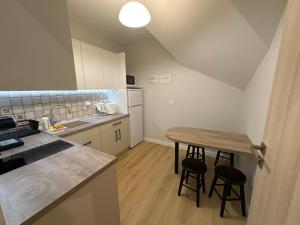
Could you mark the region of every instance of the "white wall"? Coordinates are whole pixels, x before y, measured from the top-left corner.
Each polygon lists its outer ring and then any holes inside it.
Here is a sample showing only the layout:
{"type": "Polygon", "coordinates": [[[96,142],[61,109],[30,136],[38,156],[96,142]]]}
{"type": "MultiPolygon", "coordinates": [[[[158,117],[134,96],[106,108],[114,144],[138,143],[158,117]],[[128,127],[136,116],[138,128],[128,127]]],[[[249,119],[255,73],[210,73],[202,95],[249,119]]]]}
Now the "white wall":
{"type": "Polygon", "coordinates": [[[0,25],[1,29],[0,44],[0,75],[1,79],[0,86],[0,90],[8,91],[17,90],[50,90],[54,89],[58,90],[77,89],[75,75],[68,15],[66,0],[57,1],[47,0],[42,1],[36,0],[5,0],[0,2],[0,25]]]}
{"type": "MultiPolygon", "coordinates": [[[[255,144],[259,144],[263,140],[264,128],[266,123],[268,110],[272,87],[274,76],[275,76],[277,60],[283,31],[284,23],[284,16],[283,16],[278,27],[273,39],[272,43],[267,53],[260,64],[245,90],[244,102],[241,123],[240,131],[247,134],[251,140],[255,144]]],[[[236,165],[238,167],[246,174],[248,181],[246,187],[247,199],[249,204],[251,196],[253,184],[256,168],[257,162],[253,157],[239,156],[237,160],[236,165]]]]}
{"type": "Polygon", "coordinates": [[[137,76],[138,85],[142,86],[144,90],[145,137],[156,139],[163,141],[168,141],[165,136],[165,132],[168,128],[176,126],[188,126],[222,130],[227,131],[238,131],[243,97],[243,91],[192,70],[183,66],[176,61],[155,39],[151,38],[139,42],[125,47],[126,59],[127,73],[137,76]],[[167,74],[171,73],[173,77],[173,84],[149,84],[148,80],[152,74],[167,74]],[[174,100],[174,104],[169,104],[169,100],[174,100]]]}
{"type": "Polygon", "coordinates": [[[249,137],[254,143],[258,144],[262,141],[264,129],[266,121],[271,93],[272,86],[275,73],[280,44],[283,31],[284,19],[281,19],[280,23],[275,34],[271,45],[267,53],[263,59],[261,63],[257,69],[254,75],[248,84],[245,90],[244,108],[243,112],[241,130],[245,131],[249,137]]]}
{"type": "Polygon", "coordinates": [[[105,35],[97,33],[93,29],[89,29],[88,27],[83,26],[80,24],[75,22],[70,18],[71,35],[73,39],[75,39],[100,47],[117,53],[122,52],[123,48],[118,44],[109,39],[110,38],[105,37],[105,35]]]}

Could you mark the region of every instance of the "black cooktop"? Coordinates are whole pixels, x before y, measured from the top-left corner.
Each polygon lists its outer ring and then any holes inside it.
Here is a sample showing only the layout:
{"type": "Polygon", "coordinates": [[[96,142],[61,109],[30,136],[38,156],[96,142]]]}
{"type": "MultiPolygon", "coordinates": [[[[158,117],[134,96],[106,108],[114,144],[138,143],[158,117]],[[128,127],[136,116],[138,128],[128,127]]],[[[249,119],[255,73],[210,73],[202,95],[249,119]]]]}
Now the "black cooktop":
{"type": "Polygon", "coordinates": [[[12,155],[4,158],[0,159],[0,175],[8,172],[23,166],[31,163],[38,160],[49,156],[56,153],[67,149],[73,146],[73,145],[67,142],[60,140],[58,140],[29,150],[12,155]]]}

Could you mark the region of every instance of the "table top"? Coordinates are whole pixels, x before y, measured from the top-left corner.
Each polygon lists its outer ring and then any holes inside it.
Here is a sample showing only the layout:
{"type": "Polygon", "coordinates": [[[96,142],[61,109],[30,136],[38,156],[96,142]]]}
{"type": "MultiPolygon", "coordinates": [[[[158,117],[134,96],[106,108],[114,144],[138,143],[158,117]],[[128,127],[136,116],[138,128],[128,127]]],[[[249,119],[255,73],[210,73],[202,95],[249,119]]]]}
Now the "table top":
{"type": "Polygon", "coordinates": [[[181,143],[186,144],[198,146],[205,147],[212,149],[219,150],[231,153],[235,153],[253,155],[253,153],[251,149],[252,143],[247,135],[243,134],[226,132],[211,130],[197,128],[183,127],[175,127],[167,130],[166,135],[170,140],[181,143]]]}

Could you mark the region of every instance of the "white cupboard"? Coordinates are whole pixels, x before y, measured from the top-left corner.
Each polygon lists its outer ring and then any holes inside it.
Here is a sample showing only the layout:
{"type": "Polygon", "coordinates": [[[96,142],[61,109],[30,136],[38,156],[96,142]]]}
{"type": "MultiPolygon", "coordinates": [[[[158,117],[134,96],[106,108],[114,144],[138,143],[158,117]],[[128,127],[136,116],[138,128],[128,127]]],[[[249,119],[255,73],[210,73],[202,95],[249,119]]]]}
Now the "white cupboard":
{"type": "Polygon", "coordinates": [[[114,53],[107,50],[102,50],[102,54],[103,58],[102,59],[103,71],[104,79],[105,89],[113,89],[117,87],[118,85],[118,59],[117,54],[114,53]]]}
{"type": "Polygon", "coordinates": [[[101,126],[100,129],[102,144],[102,148],[101,150],[106,153],[113,155],[117,155],[127,148],[129,148],[130,142],[130,132],[129,117],[123,119],[112,122],[101,126]]]}
{"type": "Polygon", "coordinates": [[[82,59],[81,50],[81,46],[80,42],[76,41],[72,41],[73,52],[74,62],[76,76],[77,84],[77,89],[80,90],[84,90],[85,88],[84,76],[83,71],[82,59]]]}
{"type": "Polygon", "coordinates": [[[90,90],[103,89],[105,88],[104,84],[104,80],[102,70],[102,62],[101,64],[102,58],[101,49],[85,44],[81,44],[82,63],[83,67],[84,81],[85,89],[90,90]]]}
{"type": "Polygon", "coordinates": [[[83,131],[71,135],[63,136],[62,137],[68,140],[70,140],[82,145],[87,146],[94,149],[99,150],[112,155],[117,155],[124,151],[124,150],[129,149],[130,143],[130,129],[129,116],[121,119],[93,128],[83,131]]]}
{"type": "Polygon", "coordinates": [[[125,57],[125,53],[119,53],[119,54],[103,49],[81,42],[76,40],[72,40],[73,46],[73,51],[75,68],[77,81],[77,85],[78,89],[88,90],[103,89],[122,89],[126,88],[126,74],[125,57]]]}

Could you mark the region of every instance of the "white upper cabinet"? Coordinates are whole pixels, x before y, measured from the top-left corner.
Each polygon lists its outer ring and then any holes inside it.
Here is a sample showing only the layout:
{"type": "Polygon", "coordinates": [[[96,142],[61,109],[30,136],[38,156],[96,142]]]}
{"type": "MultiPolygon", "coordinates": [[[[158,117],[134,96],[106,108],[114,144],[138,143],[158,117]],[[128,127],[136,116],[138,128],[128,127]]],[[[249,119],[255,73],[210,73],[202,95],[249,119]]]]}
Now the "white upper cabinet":
{"type": "Polygon", "coordinates": [[[103,66],[103,72],[105,87],[107,89],[113,89],[117,88],[118,82],[118,61],[117,54],[114,53],[106,50],[103,50],[103,56],[102,60],[103,66]]]}
{"type": "Polygon", "coordinates": [[[102,68],[101,57],[102,59],[102,50],[93,46],[81,43],[82,62],[83,68],[85,90],[90,90],[103,89],[105,88],[104,83],[102,68]]]}
{"type": "Polygon", "coordinates": [[[84,90],[85,88],[84,76],[83,71],[82,59],[81,50],[81,46],[80,42],[73,40],[72,43],[73,50],[74,62],[76,76],[77,84],[77,89],[80,90],[84,90]]]}
{"type": "Polygon", "coordinates": [[[117,54],[113,52],[96,47],[73,39],[73,51],[77,82],[78,89],[122,89],[126,88],[126,74],[125,57],[125,53],[121,53],[117,54]]]}

